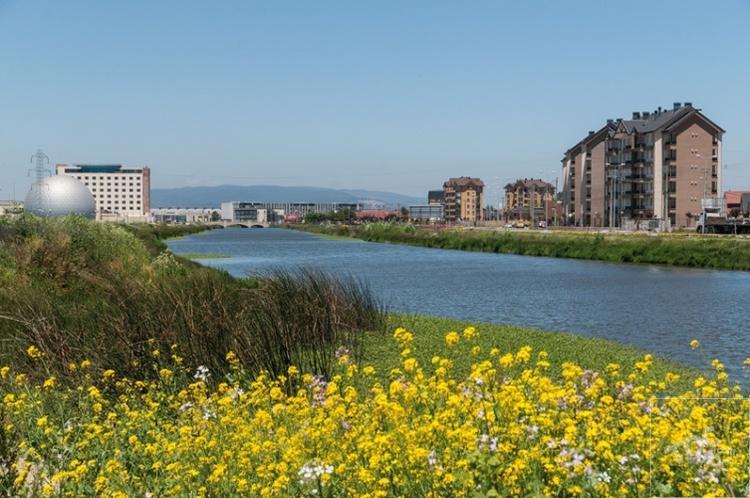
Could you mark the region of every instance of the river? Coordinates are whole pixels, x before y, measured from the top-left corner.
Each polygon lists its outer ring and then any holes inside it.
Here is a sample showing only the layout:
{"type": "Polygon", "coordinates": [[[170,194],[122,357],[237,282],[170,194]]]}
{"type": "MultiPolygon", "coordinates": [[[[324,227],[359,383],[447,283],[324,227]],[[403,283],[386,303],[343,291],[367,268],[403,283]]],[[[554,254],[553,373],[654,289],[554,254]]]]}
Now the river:
{"type": "Polygon", "coordinates": [[[366,281],[390,311],[442,316],[481,322],[507,323],[605,338],[637,346],[691,365],[705,367],[709,359],[716,357],[726,363],[735,378],[750,350],[749,310],[744,297],[750,293],[750,272],[708,270],[468,252],[363,242],[358,240],[332,239],[290,230],[227,228],[169,241],[169,248],[176,253],[219,253],[229,258],[199,260],[202,264],[222,268],[237,276],[261,274],[272,269],[312,267],[340,275],[350,275],[366,281]],[[703,346],[697,351],[691,351],[689,342],[697,338],[703,346]]]}

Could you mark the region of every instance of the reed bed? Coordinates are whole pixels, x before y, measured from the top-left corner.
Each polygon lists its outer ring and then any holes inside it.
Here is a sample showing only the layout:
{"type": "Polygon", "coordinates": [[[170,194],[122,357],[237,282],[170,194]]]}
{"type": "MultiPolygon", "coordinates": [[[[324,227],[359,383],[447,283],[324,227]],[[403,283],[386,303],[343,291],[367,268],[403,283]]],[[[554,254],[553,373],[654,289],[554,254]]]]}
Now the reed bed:
{"type": "Polygon", "coordinates": [[[91,360],[94,368],[112,369],[136,379],[152,373],[145,366],[155,350],[168,351],[172,345],[179,343],[187,366],[205,365],[218,374],[227,370],[226,353],[231,350],[252,370],[279,373],[293,362],[311,371],[325,376],[333,366],[335,350],[340,346],[356,351],[362,331],[382,328],[384,317],[379,305],[366,286],[351,279],[338,280],[324,273],[301,270],[289,273],[275,272],[262,279],[235,279],[226,273],[192,264],[165,251],[154,257],[146,244],[132,233],[145,233],[152,244],[160,229],[130,228],[89,222],[80,218],[49,220],[27,217],[15,222],[3,222],[0,231],[0,362],[27,367],[41,376],[52,374],[65,379],[69,365],[91,360]],[[32,343],[41,350],[44,361],[31,363],[23,351],[32,343]]]}

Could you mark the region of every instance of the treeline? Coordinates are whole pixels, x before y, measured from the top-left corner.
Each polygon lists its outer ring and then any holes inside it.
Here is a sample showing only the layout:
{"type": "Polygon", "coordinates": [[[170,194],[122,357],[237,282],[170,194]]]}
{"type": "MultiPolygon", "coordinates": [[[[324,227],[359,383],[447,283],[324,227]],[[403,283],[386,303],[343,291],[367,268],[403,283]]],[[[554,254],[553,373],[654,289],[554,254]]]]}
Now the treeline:
{"type": "Polygon", "coordinates": [[[419,228],[407,224],[374,223],[360,226],[321,226],[297,225],[292,228],[331,235],[348,236],[374,242],[388,242],[436,248],[524,255],[595,260],[617,263],[640,263],[750,271],[750,241],[736,238],[701,237],[690,235],[643,235],[639,234],[613,235],[567,232],[535,233],[481,230],[459,230],[419,228]]]}
{"type": "Polygon", "coordinates": [[[224,272],[191,264],[158,247],[160,238],[182,234],[186,230],[142,225],[128,227],[97,223],[76,217],[47,220],[26,215],[18,220],[0,222],[0,365],[11,365],[64,379],[70,364],[88,360],[96,367],[118,370],[118,374],[137,378],[153,374],[143,366],[152,364],[153,351],[168,352],[175,343],[188,366],[205,365],[218,374],[227,370],[225,355],[232,350],[249,369],[281,374],[291,363],[313,373],[328,374],[335,360],[334,351],[340,345],[356,351],[362,331],[382,328],[384,315],[367,287],[354,280],[337,280],[325,274],[306,271],[288,273],[276,272],[259,279],[237,279],[224,272]],[[32,345],[41,352],[41,361],[31,361],[25,350],[32,345]]]}

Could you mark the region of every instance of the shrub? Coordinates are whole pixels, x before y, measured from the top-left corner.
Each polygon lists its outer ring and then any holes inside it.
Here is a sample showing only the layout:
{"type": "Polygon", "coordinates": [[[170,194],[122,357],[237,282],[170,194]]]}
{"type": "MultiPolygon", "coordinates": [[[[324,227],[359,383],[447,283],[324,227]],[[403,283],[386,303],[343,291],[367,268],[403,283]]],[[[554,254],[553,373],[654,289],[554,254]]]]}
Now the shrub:
{"type": "Polygon", "coordinates": [[[187,262],[165,251],[153,258],[134,233],[153,241],[158,229],[151,233],[146,226],[128,227],[100,224],[77,218],[46,220],[28,217],[15,224],[2,226],[0,316],[0,360],[29,368],[39,377],[53,373],[61,379],[67,375],[69,364],[89,360],[95,368],[111,368],[134,378],[151,374],[145,367],[154,350],[169,351],[171,344],[182,344],[187,365],[207,365],[217,373],[227,369],[224,356],[231,348],[251,370],[265,369],[276,375],[292,361],[325,376],[330,370],[335,348],[342,345],[356,350],[358,332],[383,326],[383,313],[367,288],[353,281],[340,281],[323,274],[300,271],[291,275],[277,272],[262,280],[234,279],[226,273],[187,262]],[[26,345],[33,344],[41,351],[43,360],[31,363],[24,353],[26,345]]]}

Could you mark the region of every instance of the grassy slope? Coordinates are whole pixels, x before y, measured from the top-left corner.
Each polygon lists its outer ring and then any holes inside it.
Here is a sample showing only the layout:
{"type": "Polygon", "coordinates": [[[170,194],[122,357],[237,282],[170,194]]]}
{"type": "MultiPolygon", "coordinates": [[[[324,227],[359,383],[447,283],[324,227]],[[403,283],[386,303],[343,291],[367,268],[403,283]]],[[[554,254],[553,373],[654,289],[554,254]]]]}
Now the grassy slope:
{"type": "MultiPolygon", "coordinates": [[[[388,325],[389,332],[401,325],[414,334],[413,348],[420,363],[430,372],[430,361],[433,355],[445,353],[444,335],[450,331],[461,332],[466,326],[474,325],[480,334],[477,343],[485,353],[496,346],[502,354],[516,351],[524,346],[532,346],[534,355],[540,351],[548,352],[553,374],[559,373],[562,362],[573,362],[587,369],[603,372],[609,363],[619,363],[624,372],[628,372],[636,362],[641,361],[646,351],[601,339],[578,336],[571,334],[515,326],[477,323],[434,317],[397,314],[389,314],[388,325]]],[[[391,337],[376,333],[367,335],[364,346],[364,364],[372,364],[382,373],[398,366],[399,358],[399,347],[391,337]]],[[[680,388],[687,388],[700,372],[663,358],[656,357],[651,373],[656,378],[662,378],[667,371],[681,374],[680,388]]],[[[473,358],[465,347],[455,362],[457,368],[467,372],[473,358]]]]}
{"type": "Polygon", "coordinates": [[[638,263],[739,270],[750,270],[750,240],[733,237],[709,236],[705,237],[689,234],[644,235],[640,234],[617,235],[571,232],[515,232],[480,230],[441,230],[392,224],[377,223],[368,225],[348,226],[297,225],[292,228],[320,234],[353,237],[374,242],[387,242],[437,248],[525,255],[595,260],[617,263],[638,263]]]}

